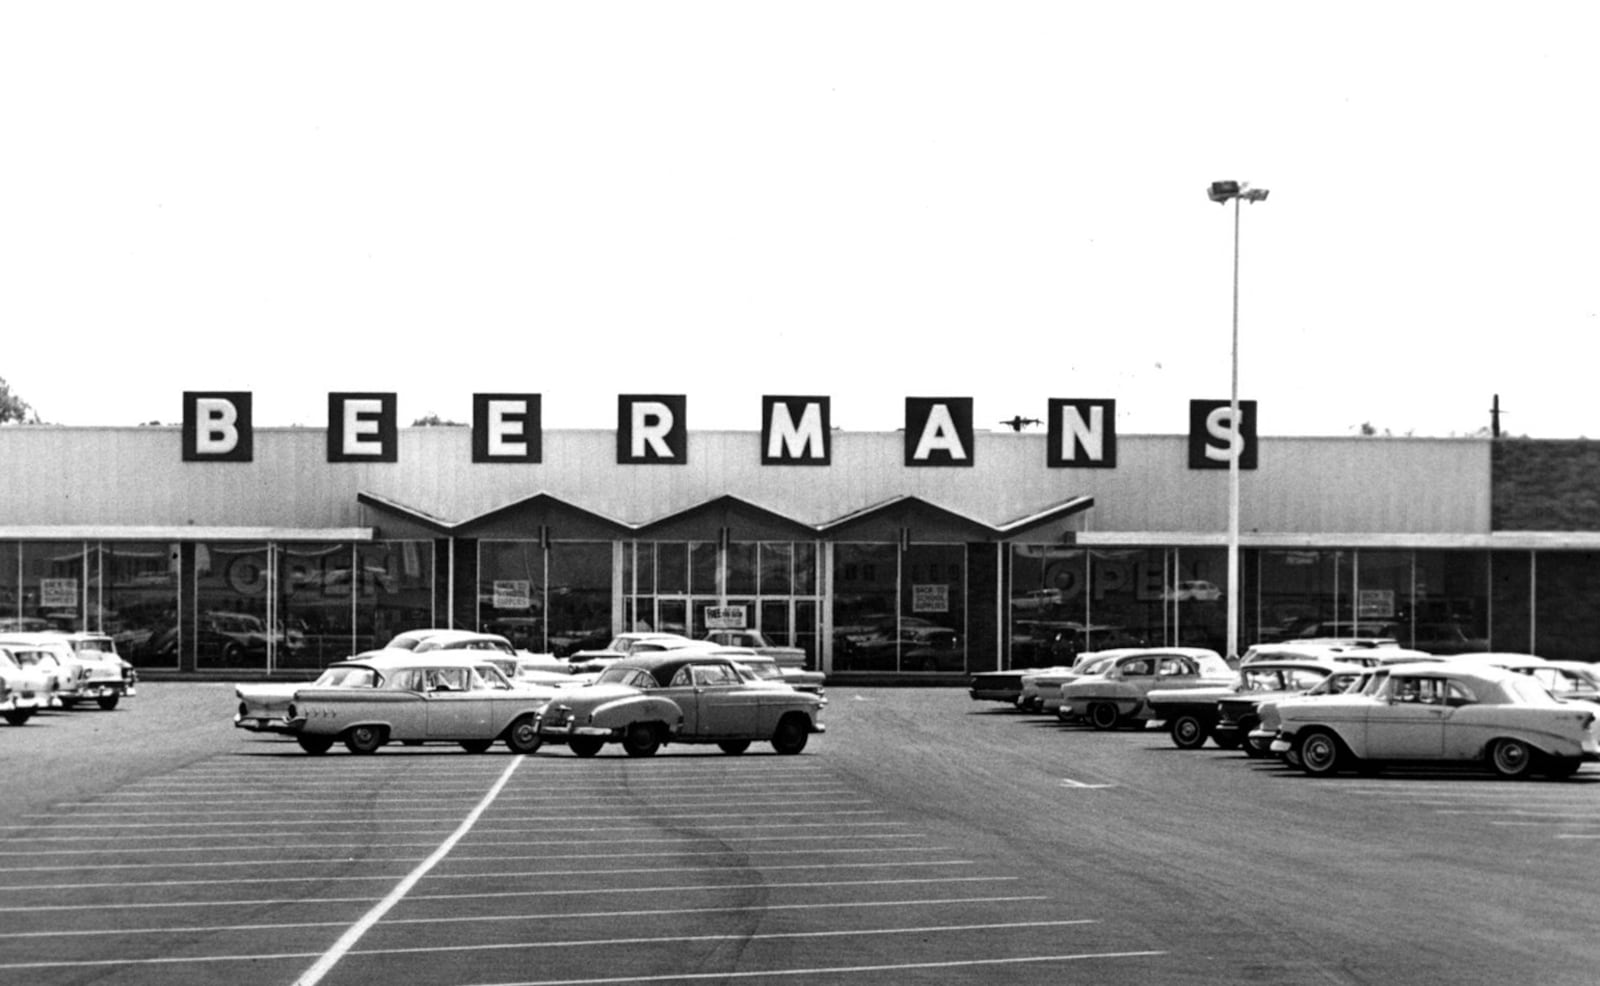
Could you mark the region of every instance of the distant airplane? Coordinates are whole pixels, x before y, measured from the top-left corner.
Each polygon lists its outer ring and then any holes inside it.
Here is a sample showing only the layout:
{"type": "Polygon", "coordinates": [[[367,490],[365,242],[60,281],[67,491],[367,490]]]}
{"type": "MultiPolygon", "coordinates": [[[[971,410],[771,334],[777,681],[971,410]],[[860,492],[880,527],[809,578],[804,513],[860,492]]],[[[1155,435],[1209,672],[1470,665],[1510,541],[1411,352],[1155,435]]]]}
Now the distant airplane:
{"type": "Polygon", "coordinates": [[[1009,426],[1013,431],[1018,432],[1022,431],[1025,426],[1032,425],[1041,424],[1042,420],[1033,418],[1025,418],[1019,415],[1007,420],[1003,420],[998,423],[1009,426]]]}

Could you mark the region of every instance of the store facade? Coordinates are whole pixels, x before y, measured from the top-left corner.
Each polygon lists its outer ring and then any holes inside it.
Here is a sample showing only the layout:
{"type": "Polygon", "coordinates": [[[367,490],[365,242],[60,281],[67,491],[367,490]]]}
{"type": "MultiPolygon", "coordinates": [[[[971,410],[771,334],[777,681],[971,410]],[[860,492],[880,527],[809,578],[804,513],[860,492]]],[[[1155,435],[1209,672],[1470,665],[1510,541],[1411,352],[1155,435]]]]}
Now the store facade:
{"type": "MultiPolygon", "coordinates": [[[[770,431],[681,433],[675,461],[632,461],[621,421],[615,430],[541,432],[534,461],[483,461],[478,428],[395,428],[391,454],[373,462],[332,455],[335,429],[252,429],[248,457],[210,460],[187,455],[195,438],[181,428],[0,428],[0,631],[46,627],[108,631],[141,669],[186,674],[304,674],[417,626],[457,626],[503,633],[527,649],[560,653],[600,645],[621,629],[647,628],[701,635],[718,626],[755,626],[833,675],[959,675],[976,670],[1057,663],[1080,650],[1138,642],[1224,647],[1226,621],[1226,471],[1193,467],[1193,436],[1119,436],[1111,464],[1063,468],[1059,435],[962,431],[959,454],[938,467],[912,461],[914,433],[828,433],[826,453],[810,463],[773,455],[770,431]]],[[[1319,633],[1382,633],[1427,650],[1517,650],[1586,661],[1600,656],[1600,523],[1600,457],[1591,443],[1474,439],[1289,438],[1260,440],[1241,484],[1241,644],[1319,633]]]]}

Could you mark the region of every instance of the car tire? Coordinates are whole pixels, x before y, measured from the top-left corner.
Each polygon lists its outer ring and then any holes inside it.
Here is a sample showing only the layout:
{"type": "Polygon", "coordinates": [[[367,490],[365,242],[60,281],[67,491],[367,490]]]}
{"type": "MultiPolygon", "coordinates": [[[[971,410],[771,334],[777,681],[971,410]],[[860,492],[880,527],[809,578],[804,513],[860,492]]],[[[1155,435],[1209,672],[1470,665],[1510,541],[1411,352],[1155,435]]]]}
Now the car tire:
{"type": "Polygon", "coordinates": [[[732,740],[728,741],[722,741],[717,744],[724,753],[730,755],[739,755],[744,753],[750,746],[750,741],[746,740],[732,740]]]}
{"type": "Polygon", "coordinates": [[[334,737],[320,735],[312,736],[301,735],[296,737],[296,741],[303,751],[312,755],[321,755],[327,753],[334,743],[334,737]]]}
{"type": "Polygon", "coordinates": [[[473,754],[481,754],[487,752],[492,746],[492,740],[475,740],[460,741],[459,745],[467,752],[473,754]]]}
{"type": "Polygon", "coordinates": [[[1224,736],[1213,735],[1212,740],[1220,749],[1231,750],[1236,749],[1240,746],[1242,741],[1240,735],[1236,733],[1229,733],[1224,736]]]}
{"type": "Polygon", "coordinates": [[[1174,745],[1181,749],[1198,749],[1204,746],[1211,732],[1211,722],[1203,716],[1192,714],[1180,714],[1173,719],[1169,726],[1169,731],[1174,745]]]}
{"type": "Polygon", "coordinates": [[[1087,717],[1092,727],[1097,730],[1108,731],[1117,729],[1122,721],[1122,717],[1114,703],[1106,702],[1096,702],[1089,705],[1087,712],[1087,717]]]}
{"type": "Polygon", "coordinates": [[[373,725],[362,725],[351,728],[344,733],[344,742],[348,750],[352,753],[365,755],[375,753],[386,741],[385,731],[380,727],[373,725]]]}
{"type": "Polygon", "coordinates": [[[97,703],[100,709],[107,711],[114,710],[117,706],[119,702],[120,696],[115,694],[101,696],[97,699],[97,703]]]}
{"type": "Polygon", "coordinates": [[[659,734],[654,723],[636,722],[626,728],[621,744],[628,756],[638,758],[654,756],[661,746],[659,734]]]}
{"type": "Polygon", "coordinates": [[[808,724],[802,715],[791,713],[782,718],[775,729],[771,743],[776,752],[783,755],[795,755],[801,753],[807,745],[809,734],[808,724]]]}
{"type": "Polygon", "coordinates": [[[4,713],[4,717],[7,723],[13,726],[23,726],[33,714],[34,710],[30,708],[24,709],[9,710],[4,713]]]}
{"type": "Polygon", "coordinates": [[[1296,741],[1296,751],[1302,771],[1309,776],[1325,777],[1335,775],[1343,764],[1345,757],[1343,747],[1337,736],[1327,730],[1317,729],[1302,734],[1296,741]]]}
{"type": "Polygon", "coordinates": [[[1522,779],[1531,775],[1537,758],[1535,754],[1527,744],[1515,739],[1504,738],[1492,741],[1487,752],[1487,759],[1490,769],[1500,777],[1510,779],[1522,779]]]}
{"type": "Polygon", "coordinates": [[[543,741],[537,730],[536,724],[532,716],[523,716],[514,722],[508,729],[505,736],[506,746],[514,753],[524,755],[535,753],[542,745],[543,741]]]}
{"type": "Polygon", "coordinates": [[[574,754],[581,758],[592,758],[598,754],[604,745],[603,740],[591,737],[575,737],[568,741],[569,747],[574,754]]]}

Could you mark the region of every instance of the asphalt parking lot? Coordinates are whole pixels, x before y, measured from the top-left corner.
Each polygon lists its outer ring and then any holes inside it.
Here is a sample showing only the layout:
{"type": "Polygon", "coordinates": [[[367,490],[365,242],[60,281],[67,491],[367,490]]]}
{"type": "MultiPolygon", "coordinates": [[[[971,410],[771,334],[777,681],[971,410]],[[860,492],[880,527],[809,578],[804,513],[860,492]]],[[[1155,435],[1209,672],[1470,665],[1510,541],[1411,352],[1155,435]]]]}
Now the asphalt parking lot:
{"type": "Polygon", "coordinates": [[[1587,870],[1600,829],[1600,770],[1591,765],[1568,783],[1507,783],[1459,773],[1318,781],[1218,750],[1177,751],[1161,732],[1099,734],[976,704],[954,689],[830,689],[829,732],[796,758],[756,748],[739,758],[682,746],[641,761],[612,752],[583,761],[556,747],[527,758],[441,747],[388,747],[373,756],[304,756],[293,743],[235,732],[224,685],[153,684],[115,713],[57,713],[0,733],[22,792],[0,812],[0,981],[39,983],[535,984],[794,981],[840,983],[1593,982],[1600,952],[1588,932],[1593,896],[1587,870]]]}

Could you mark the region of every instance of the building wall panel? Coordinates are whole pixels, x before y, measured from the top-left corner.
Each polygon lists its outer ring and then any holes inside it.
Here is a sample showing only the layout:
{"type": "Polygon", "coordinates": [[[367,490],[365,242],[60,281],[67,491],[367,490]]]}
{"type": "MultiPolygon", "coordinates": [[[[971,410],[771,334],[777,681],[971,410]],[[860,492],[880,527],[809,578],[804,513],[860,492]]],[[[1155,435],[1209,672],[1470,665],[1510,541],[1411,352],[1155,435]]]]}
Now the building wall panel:
{"type": "MultiPolygon", "coordinates": [[[[806,523],[819,524],[897,496],[915,496],[989,524],[1001,523],[1075,496],[1096,498],[1086,523],[1092,532],[1217,532],[1227,527],[1227,472],[1187,469],[1187,439],[1181,436],[1120,436],[1117,469],[1047,469],[1044,434],[978,433],[972,468],[906,468],[900,433],[834,433],[834,462],[828,467],[762,466],[757,432],[691,432],[688,465],[618,465],[612,431],[547,431],[542,464],[473,464],[466,428],[402,428],[398,463],[329,464],[323,429],[257,429],[254,463],[184,463],[179,428],[69,428],[35,426],[0,428],[0,526],[189,524],[212,526],[352,527],[369,523],[355,494],[368,491],[453,523],[543,492],[628,524],[644,523],[728,493],[806,523]]],[[[1283,438],[1263,440],[1259,469],[1241,475],[1241,530],[1263,533],[1487,533],[1490,528],[1490,441],[1465,439],[1283,438]]]]}

